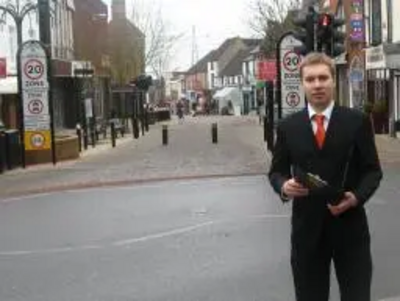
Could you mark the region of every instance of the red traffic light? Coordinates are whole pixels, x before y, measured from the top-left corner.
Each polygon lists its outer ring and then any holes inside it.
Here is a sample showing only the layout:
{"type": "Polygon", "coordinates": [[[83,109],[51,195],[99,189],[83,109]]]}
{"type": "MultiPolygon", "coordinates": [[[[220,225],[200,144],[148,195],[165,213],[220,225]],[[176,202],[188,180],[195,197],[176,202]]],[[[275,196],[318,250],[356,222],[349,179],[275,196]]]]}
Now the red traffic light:
{"type": "Polygon", "coordinates": [[[331,25],[332,19],[330,15],[328,14],[323,14],[320,16],[319,23],[320,25],[324,27],[327,27],[331,25]]]}

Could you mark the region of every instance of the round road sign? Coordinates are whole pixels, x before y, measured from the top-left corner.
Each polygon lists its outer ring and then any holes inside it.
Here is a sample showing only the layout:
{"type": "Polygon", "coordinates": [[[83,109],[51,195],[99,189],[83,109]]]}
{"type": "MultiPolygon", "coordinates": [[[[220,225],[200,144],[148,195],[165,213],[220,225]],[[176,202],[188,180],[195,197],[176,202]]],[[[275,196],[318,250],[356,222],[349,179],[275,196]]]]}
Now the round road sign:
{"type": "Polygon", "coordinates": [[[283,60],[283,67],[289,72],[294,72],[298,70],[298,65],[299,65],[301,61],[301,57],[296,53],[293,51],[289,51],[284,55],[283,60]]]}
{"type": "Polygon", "coordinates": [[[300,95],[298,93],[294,92],[291,92],[287,94],[286,99],[287,104],[291,107],[295,107],[299,105],[300,101],[300,95]]]}
{"type": "Polygon", "coordinates": [[[34,148],[42,148],[45,144],[45,138],[43,134],[39,133],[36,133],[31,136],[31,146],[34,148]]]}
{"type": "Polygon", "coordinates": [[[28,104],[28,109],[31,114],[41,114],[43,110],[43,106],[44,108],[42,101],[38,99],[32,99],[28,104]]]}
{"type": "Polygon", "coordinates": [[[37,80],[43,77],[44,71],[44,67],[43,63],[39,60],[35,59],[30,59],[25,63],[24,70],[25,75],[31,80],[37,80]]]}

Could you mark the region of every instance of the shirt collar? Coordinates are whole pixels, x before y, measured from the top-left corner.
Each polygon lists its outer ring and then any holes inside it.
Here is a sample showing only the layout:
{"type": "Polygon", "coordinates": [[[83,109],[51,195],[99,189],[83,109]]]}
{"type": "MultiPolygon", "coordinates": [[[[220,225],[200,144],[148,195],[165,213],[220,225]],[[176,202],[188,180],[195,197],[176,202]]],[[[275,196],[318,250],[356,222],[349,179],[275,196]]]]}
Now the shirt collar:
{"type": "MultiPolygon", "coordinates": [[[[324,115],[324,116],[326,120],[330,120],[334,105],[334,101],[331,101],[331,103],[329,105],[321,114],[324,115]]],[[[310,119],[310,120],[317,114],[315,110],[314,110],[310,104],[307,105],[308,112],[310,119]]]]}

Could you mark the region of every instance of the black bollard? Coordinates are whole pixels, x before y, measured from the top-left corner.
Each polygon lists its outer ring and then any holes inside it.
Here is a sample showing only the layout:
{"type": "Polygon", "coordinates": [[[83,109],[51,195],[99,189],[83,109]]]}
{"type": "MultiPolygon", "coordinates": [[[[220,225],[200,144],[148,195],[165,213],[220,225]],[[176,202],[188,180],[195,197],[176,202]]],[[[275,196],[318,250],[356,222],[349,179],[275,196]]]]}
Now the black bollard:
{"type": "Polygon", "coordinates": [[[139,137],[139,130],[138,119],[136,117],[132,117],[132,124],[133,134],[133,138],[138,139],[139,137]]]}
{"type": "Polygon", "coordinates": [[[79,152],[82,152],[82,130],[80,124],[77,124],[76,127],[76,133],[78,138],[78,142],[79,152]]]}
{"type": "Polygon", "coordinates": [[[162,128],[162,141],[163,145],[167,145],[168,143],[168,127],[167,125],[163,125],[162,128]]]}
{"type": "Polygon", "coordinates": [[[116,146],[116,138],[115,123],[113,122],[111,122],[111,137],[112,147],[115,148],[116,146]]]}
{"type": "Polygon", "coordinates": [[[145,112],[145,129],[147,133],[149,130],[149,117],[148,110],[146,107],[145,112]]]}
{"type": "Polygon", "coordinates": [[[95,126],[93,120],[90,125],[90,129],[91,143],[92,147],[95,148],[96,144],[95,126]]]}
{"type": "Polygon", "coordinates": [[[212,126],[212,132],[211,130],[212,138],[212,143],[216,144],[217,142],[218,144],[218,132],[217,123],[213,123],[212,126]]]}
{"type": "Polygon", "coordinates": [[[264,122],[263,126],[264,130],[264,141],[267,142],[268,140],[268,120],[267,116],[264,116],[264,122]]]}
{"type": "Polygon", "coordinates": [[[3,132],[0,132],[0,174],[2,174],[4,172],[6,163],[5,148],[5,136],[3,132]]]}

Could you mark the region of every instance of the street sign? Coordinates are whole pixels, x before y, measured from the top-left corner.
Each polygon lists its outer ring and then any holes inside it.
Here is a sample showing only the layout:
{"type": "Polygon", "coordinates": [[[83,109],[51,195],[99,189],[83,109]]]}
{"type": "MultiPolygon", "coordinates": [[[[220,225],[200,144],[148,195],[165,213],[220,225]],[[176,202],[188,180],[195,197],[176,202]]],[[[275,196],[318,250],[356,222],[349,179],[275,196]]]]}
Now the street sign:
{"type": "Polygon", "coordinates": [[[51,149],[52,143],[51,136],[51,119],[49,107],[49,83],[47,71],[48,66],[46,52],[44,48],[39,41],[28,41],[21,46],[20,55],[20,72],[22,88],[23,115],[24,127],[24,134],[25,150],[44,150],[51,149]]]}
{"type": "Polygon", "coordinates": [[[288,34],[281,39],[279,47],[280,72],[281,94],[282,118],[302,109],[305,107],[305,97],[301,82],[299,68],[302,58],[299,54],[294,51],[295,48],[301,46],[301,42],[294,38],[293,34],[288,34]]]}
{"type": "Polygon", "coordinates": [[[286,98],[286,102],[290,107],[294,108],[298,106],[300,102],[300,95],[296,92],[292,92],[288,93],[286,98]]]}
{"type": "Polygon", "coordinates": [[[21,66],[20,70],[22,79],[22,90],[43,89],[48,89],[47,64],[47,59],[45,51],[39,42],[34,41],[30,41],[23,45],[21,52],[21,66]]]}
{"type": "Polygon", "coordinates": [[[24,91],[23,93],[24,105],[24,116],[38,116],[49,115],[48,100],[47,102],[48,96],[48,91],[44,90],[42,91],[38,90],[40,91],[28,92],[30,91],[24,91]]]}
{"type": "Polygon", "coordinates": [[[47,150],[51,149],[51,132],[52,131],[49,130],[45,131],[26,131],[25,134],[25,149],[29,151],[36,150],[47,150]]]}

